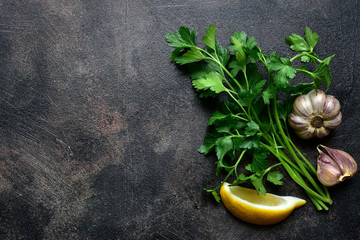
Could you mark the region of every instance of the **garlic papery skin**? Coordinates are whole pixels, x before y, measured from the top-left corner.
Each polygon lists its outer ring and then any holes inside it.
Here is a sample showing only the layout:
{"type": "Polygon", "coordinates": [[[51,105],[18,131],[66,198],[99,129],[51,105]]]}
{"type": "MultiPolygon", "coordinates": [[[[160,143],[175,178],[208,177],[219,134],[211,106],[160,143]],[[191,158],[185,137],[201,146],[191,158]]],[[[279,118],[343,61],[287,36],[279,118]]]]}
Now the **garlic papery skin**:
{"type": "Polygon", "coordinates": [[[342,121],[342,115],[340,109],[340,103],[335,97],[331,95],[327,95],[321,90],[317,90],[313,89],[307,94],[298,96],[295,100],[293,104],[292,112],[288,118],[289,125],[293,128],[296,134],[300,137],[304,139],[309,139],[314,137],[318,138],[322,138],[327,136],[331,131],[339,126],[342,121]]]}
{"type": "Polygon", "coordinates": [[[341,150],[333,149],[322,145],[318,145],[317,149],[320,155],[317,160],[317,176],[320,182],[324,185],[328,187],[333,186],[339,183],[344,181],[344,180],[352,178],[355,174],[357,170],[357,164],[355,160],[347,153],[341,150]]]}

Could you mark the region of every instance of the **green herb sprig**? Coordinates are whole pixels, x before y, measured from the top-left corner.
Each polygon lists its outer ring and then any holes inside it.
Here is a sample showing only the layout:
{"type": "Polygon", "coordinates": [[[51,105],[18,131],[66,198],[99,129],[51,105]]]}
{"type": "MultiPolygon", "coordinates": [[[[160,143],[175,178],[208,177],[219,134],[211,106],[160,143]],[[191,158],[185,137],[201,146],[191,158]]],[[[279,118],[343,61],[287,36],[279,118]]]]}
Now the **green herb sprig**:
{"type": "Polygon", "coordinates": [[[281,165],[295,182],[305,190],[315,207],[319,210],[327,210],[332,201],[327,188],[317,182],[315,169],[292,141],[287,126],[287,117],[290,113],[293,100],[297,95],[306,93],[323,85],[328,89],[331,81],[331,75],[329,69],[329,62],[335,55],[321,60],[314,51],[319,38],[317,34],[306,28],[304,37],[294,34],[284,39],[296,54],[293,58],[280,58],[276,52],[271,52],[268,56],[258,47],[254,37],[248,37],[244,31],[235,32],[230,39],[231,43],[228,48],[222,47],[216,39],[216,26],[210,25],[201,41],[206,45],[202,48],[196,44],[196,31],[183,26],[177,31],[166,35],[166,40],[169,46],[174,48],[170,59],[178,64],[187,66],[193,86],[201,98],[210,97],[217,97],[220,93],[228,96],[226,100],[222,101],[219,109],[211,114],[208,124],[208,131],[201,146],[198,151],[206,155],[215,150],[217,158],[215,163],[217,167],[216,172],[217,176],[222,170],[228,173],[219,186],[205,190],[213,195],[219,203],[221,199],[217,192],[222,184],[231,179],[232,185],[238,185],[249,181],[259,193],[265,194],[264,180],[268,181],[276,185],[282,185],[283,174],[278,170],[273,170],[281,165]],[[289,82],[300,72],[311,81],[294,85],[289,82]],[[242,166],[248,174],[241,172],[241,161],[245,155],[252,160],[250,164],[242,166]],[[280,162],[268,167],[268,158],[271,153],[280,162]],[[280,92],[286,95],[286,99],[280,101],[276,98],[280,92]],[[297,68],[295,63],[301,62],[302,66],[297,68]]]}

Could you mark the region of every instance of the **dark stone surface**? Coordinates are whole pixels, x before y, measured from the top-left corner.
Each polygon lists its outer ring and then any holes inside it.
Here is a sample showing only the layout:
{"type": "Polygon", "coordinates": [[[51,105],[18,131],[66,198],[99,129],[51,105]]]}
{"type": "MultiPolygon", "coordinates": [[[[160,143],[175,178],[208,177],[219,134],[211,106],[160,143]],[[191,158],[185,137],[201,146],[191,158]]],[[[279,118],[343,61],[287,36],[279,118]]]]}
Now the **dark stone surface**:
{"type": "MultiPolygon", "coordinates": [[[[214,186],[222,179],[215,177],[214,156],[204,157],[195,150],[201,145],[209,115],[217,101],[208,103],[198,99],[187,76],[168,60],[172,49],[167,47],[164,37],[166,33],[176,31],[182,24],[198,30],[201,36],[212,22],[218,29],[218,40],[224,45],[228,44],[230,35],[237,30],[244,30],[255,38],[265,52],[276,51],[282,56],[289,56],[290,52],[283,39],[293,33],[302,34],[306,25],[320,35],[317,51],[321,57],[337,53],[331,64],[333,81],[329,92],[337,96],[342,105],[344,122],[323,144],[344,150],[359,159],[359,82],[359,5],[357,1],[287,1],[283,0],[263,1],[209,1],[193,0],[175,1],[123,0],[119,1],[81,0],[70,1],[58,0],[33,0],[25,1],[1,0],[0,5],[0,239],[321,239],[360,239],[359,176],[341,186],[330,189],[334,202],[328,212],[317,212],[310,203],[295,211],[285,222],[269,227],[260,227],[244,223],[236,219],[201,189],[214,186]]],[[[286,185],[272,190],[278,193],[308,198],[303,191],[289,180],[286,185]]],[[[314,163],[316,156],[314,148],[319,141],[299,142],[300,147],[314,163]]]]}

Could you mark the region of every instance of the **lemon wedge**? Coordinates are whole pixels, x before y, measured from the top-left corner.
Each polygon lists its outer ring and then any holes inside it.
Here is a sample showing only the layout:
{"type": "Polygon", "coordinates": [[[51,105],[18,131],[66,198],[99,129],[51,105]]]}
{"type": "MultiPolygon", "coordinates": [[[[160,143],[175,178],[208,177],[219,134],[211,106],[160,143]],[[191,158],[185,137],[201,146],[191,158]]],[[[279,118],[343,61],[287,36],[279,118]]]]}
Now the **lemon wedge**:
{"type": "Polygon", "coordinates": [[[227,210],[231,212],[236,217],[247,222],[259,225],[269,225],[277,223],[287,218],[292,213],[294,209],[304,205],[306,201],[297,197],[287,196],[279,196],[268,193],[265,195],[261,194],[257,194],[256,190],[238,186],[232,186],[228,183],[224,183],[219,191],[223,202],[227,210]]]}

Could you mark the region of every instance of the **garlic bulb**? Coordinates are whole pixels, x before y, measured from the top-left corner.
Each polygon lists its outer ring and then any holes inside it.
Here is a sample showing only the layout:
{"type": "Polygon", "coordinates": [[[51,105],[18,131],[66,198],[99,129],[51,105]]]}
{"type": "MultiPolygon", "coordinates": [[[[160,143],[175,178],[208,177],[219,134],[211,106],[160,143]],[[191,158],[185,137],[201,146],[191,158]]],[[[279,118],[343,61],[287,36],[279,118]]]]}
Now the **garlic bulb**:
{"type": "Polygon", "coordinates": [[[332,129],[336,129],[342,120],[342,115],[340,109],[340,104],[338,100],[333,96],[327,95],[321,90],[311,90],[308,94],[299,96],[294,100],[292,112],[288,118],[289,125],[294,129],[296,134],[300,137],[304,139],[309,139],[313,137],[322,138],[328,135],[332,129]]]}
{"type": "Polygon", "coordinates": [[[328,186],[333,186],[343,181],[352,177],[356,173],[357,169],[357,164],[353,158],[347,153],[343,151],[326,147],[320,144],[317,149],[320,155],[317,160],[317,175],[319,180],[323,185],[328,186]],[[320,148],[324,149],[323,152],[320,148]]]}

